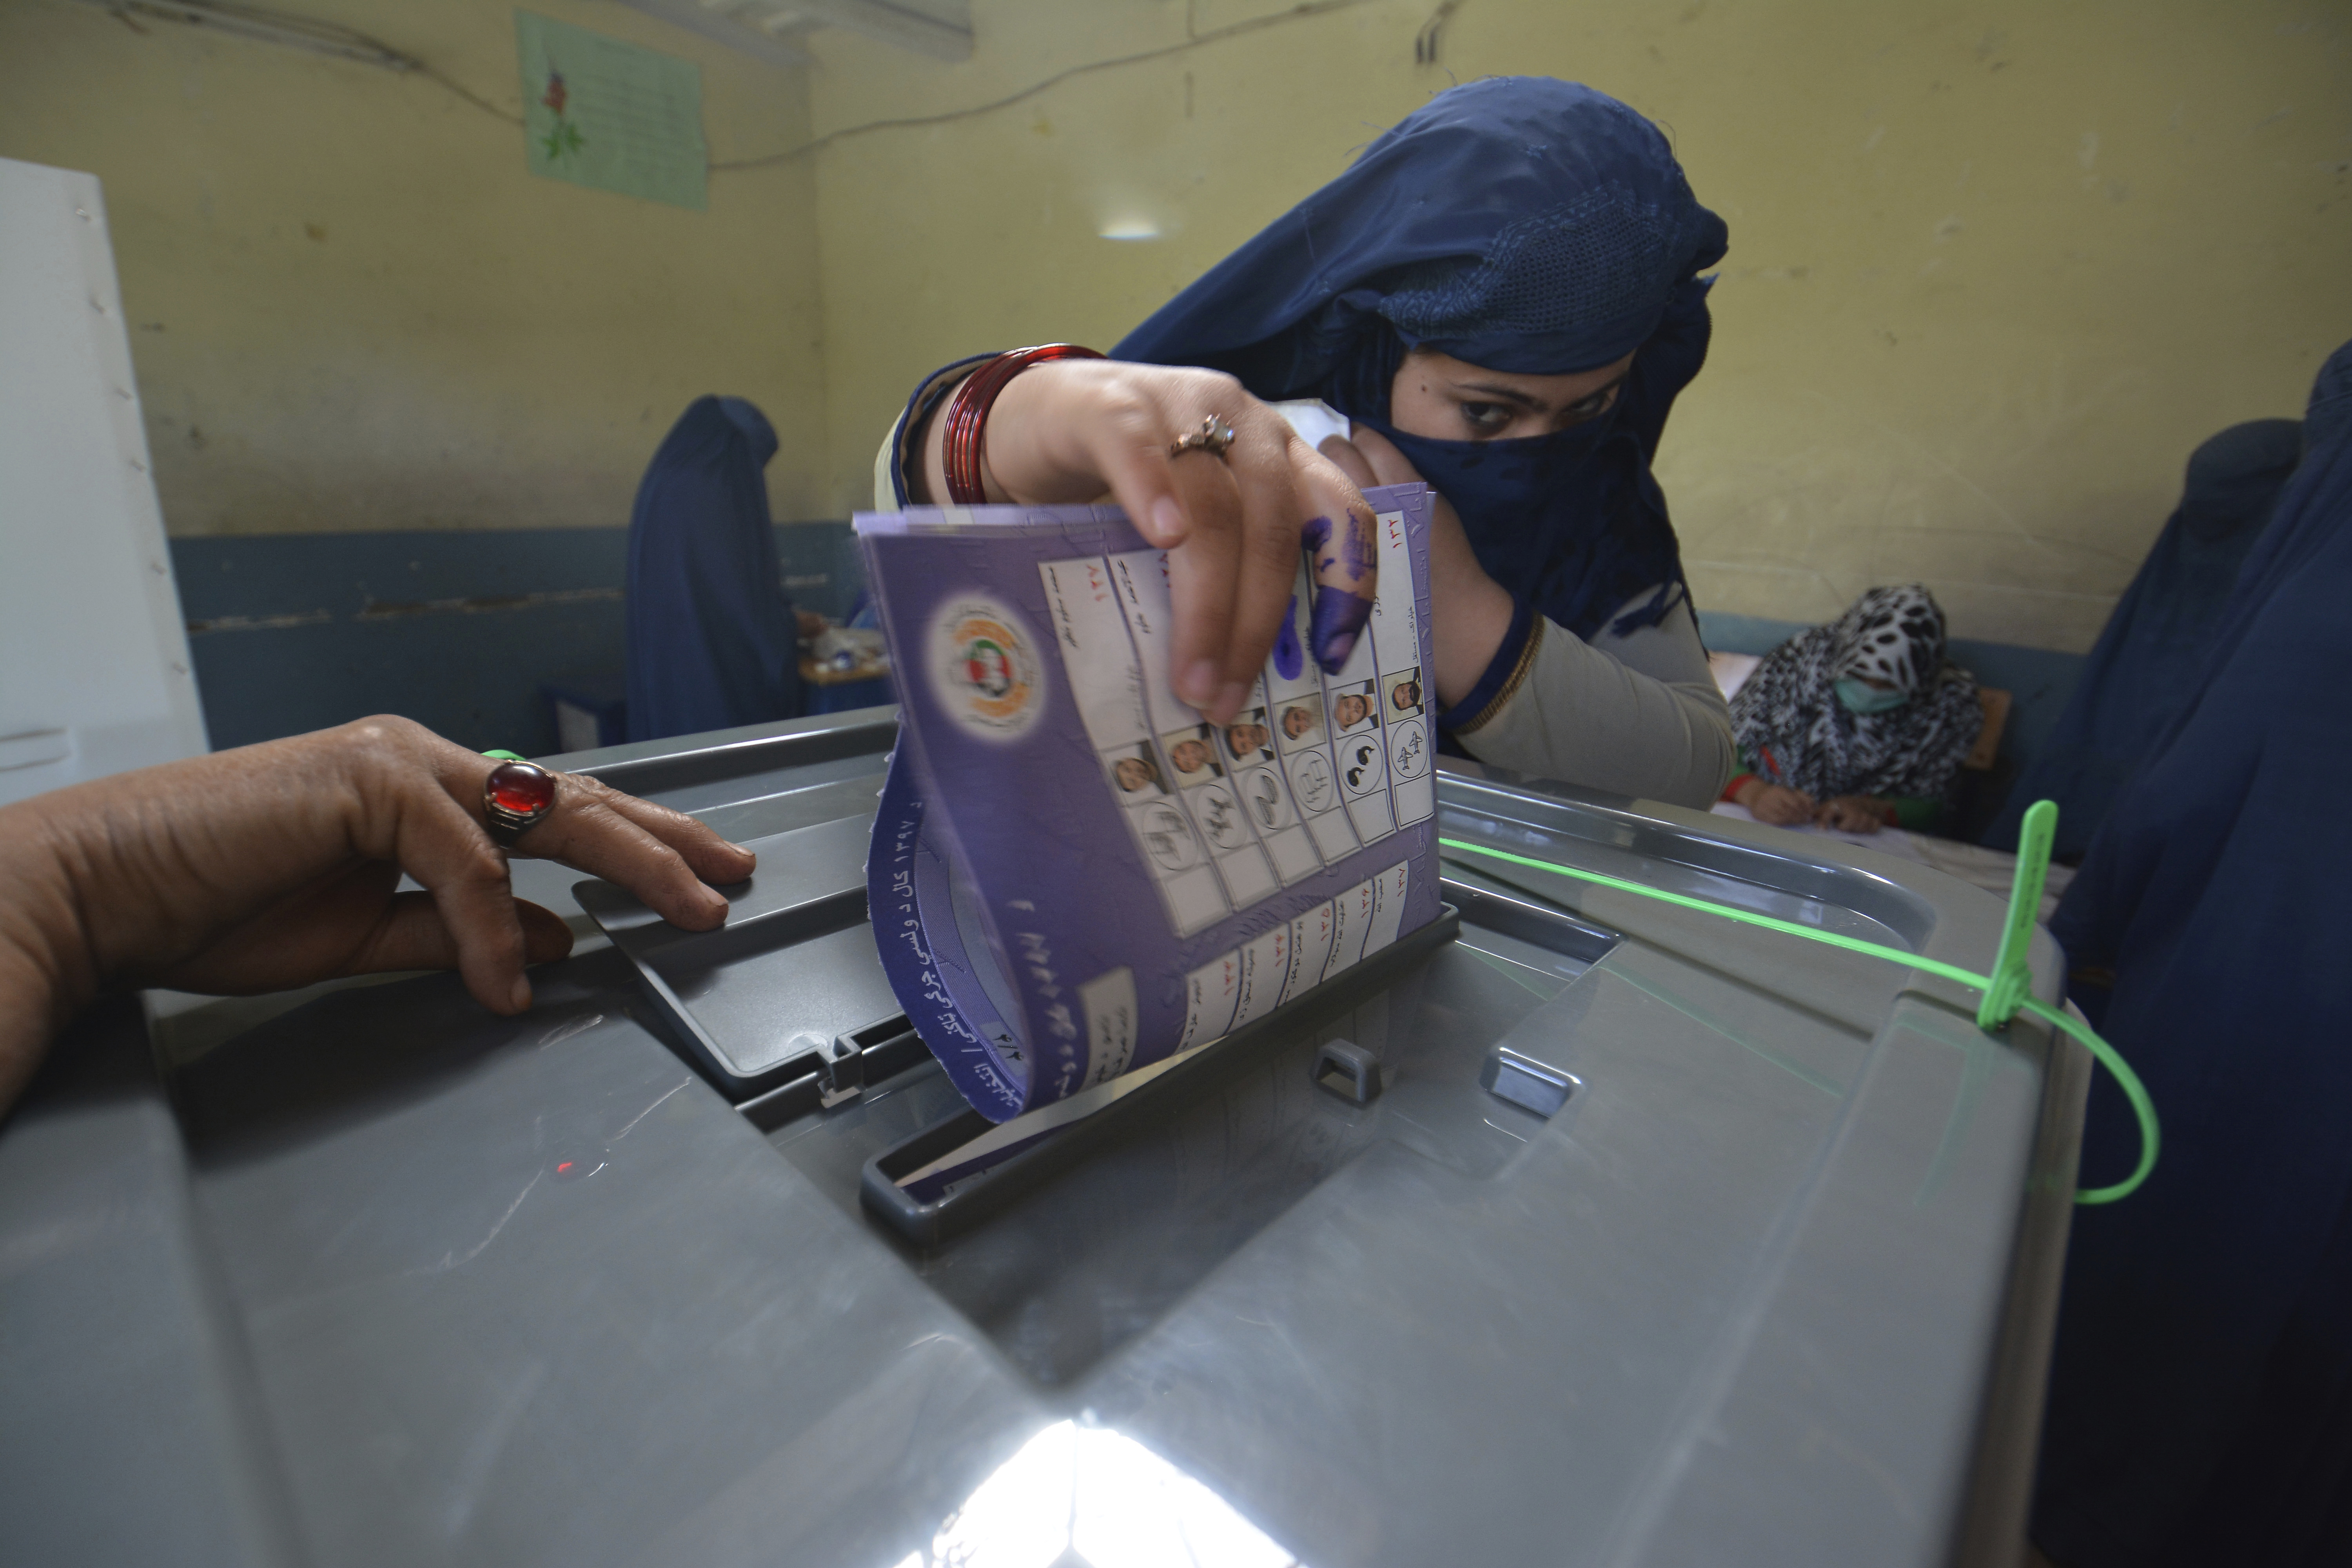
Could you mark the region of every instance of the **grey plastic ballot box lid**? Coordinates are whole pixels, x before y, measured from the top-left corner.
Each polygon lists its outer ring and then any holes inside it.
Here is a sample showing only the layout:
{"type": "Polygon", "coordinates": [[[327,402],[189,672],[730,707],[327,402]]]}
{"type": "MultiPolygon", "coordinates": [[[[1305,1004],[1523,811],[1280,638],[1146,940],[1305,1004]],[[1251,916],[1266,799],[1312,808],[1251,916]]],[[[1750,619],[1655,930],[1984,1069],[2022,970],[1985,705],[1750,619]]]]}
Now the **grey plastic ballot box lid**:
{"type": "MultiPolygon", "coordinates": [[[[1538,872],[1447,868],[1459,929],[1190,1075],[929,1245],[912,1244],[860,1204],[869,1167],[892,1183],[972,1135],[951,1088],[851,962],[856,842],[896,731],[887,710],[562,759],[770,846],[737,929],[714,947],[642,929],[615,950],[569,892],[578,872],[518,861],[518,890],[562,911],[583,938],[520,1019],[489,1016],[447,975],[332,985],[278,998],[102,1005],[77,1025],[0,1135],[0,1514],[11,1559],[68,1563],[412,1564],[1130,1563],[1192,1560],[1276,1564],[2011,1563],[2018,1550],[2086,1072],[2084,1054],[2025,1021],[1989,1037],[1961,988],[1877,962],[1538,872]]],[[[1911,863],[1671,808],[1468,771],[1441,780],[1445,831],[1981,967],[1997,939],[1998,900],[1911,863]]],[[[2037,994],[2056,997],[2055,947],[2036,949],[2037,994]]]]}

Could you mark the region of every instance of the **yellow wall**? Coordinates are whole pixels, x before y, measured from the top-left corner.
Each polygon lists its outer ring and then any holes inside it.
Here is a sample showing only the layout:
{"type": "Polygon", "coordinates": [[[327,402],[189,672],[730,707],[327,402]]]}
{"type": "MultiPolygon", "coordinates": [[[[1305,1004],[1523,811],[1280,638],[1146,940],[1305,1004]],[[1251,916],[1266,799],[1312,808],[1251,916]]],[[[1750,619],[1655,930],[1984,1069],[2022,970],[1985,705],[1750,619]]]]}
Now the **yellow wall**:
{"type": "MultiPolygon", "coordinates": [[[[2229,421],[2297,410],[2313,368],[2352,328],[2352,7],[2338,0],[2137,4],[1464,0],[1431,67],[1412,57],[1434,0],[1374,0],[1070,79],[1015,105],[929,127],[852,133],[800,160],[712,175],[709,212],[688,212],[528,176],[520,131],[422,79],[154,22],[143,33],[69,0],[0,4],[0,154],[91,170],[104,178],[164,509],[174,533],[618,523],[654,442],[691,395],[728,390],[761,403],[784,439],[770,479],[778,517],[840,516],[866,501],[872,448],[914,379],[954,353],[1060,336],[1105,346],[1441,86],[1493,71],[1548,72],[1592,81],[1668,125],[1699,195],[1730,221],[1713,362],[1679,410],[1660,462],[1703,607],[1793,619],[1825,618],[1874,581],[1927,580],[1967,637],[2084,648],[2171,505],[2188,449],[2229,421]],[[1149,242],[1099,237],[1117,224],[1157,226],[1149,242]]],[[[540,12],[698,61],[713,158],[751,158],[874,121],[983,104],[1057,72],[1288,10],[1276,0],[974,0],[975,58],[950,66],[837,32],[817,33],[809,72],[775,71],[605,0],[538,0],[540,12]]],[[[372,31],[510,111],[518,108],[510,8],[460,0],[283,0],[287,9],[372,31]]]]}
{"type": "MultiPolygon", "coordinates": [[[[1960,635],[2063,649],[2086,648],[2171,506],[2189,449],[2228,422],[2298,411],[2317,363],[2352,331],[2352,7],[2298,0],[2056,5],[2053,0],[1596,3],[1592,0],[1465,0],[1445,29],[1436,67],[1415,67],[1412,43],[1434,0],[1375,1],[1067,81],[1018,105],[929,128],[854,134],[816,153],[835,510],[866,505],[872,449],[914,380],[955,353],[1060,337],[1106,347],[1183,284],[1345,164],[1354,149],[1452,79],[1512,71],[1588,80],[1667,125],[1697,193],[1730,223],[1711,365],[1681,404],[1660,461],[1702,607],[1792,619],[1825,619],[1872,583],[1921,578],[1935,586],[1960,635]],[[1164,237],[1144,243],[1097,237],[1114,221],[1153,221],[1164,237]]],[[[975,58],[947,66],[832,33],[818,35],[813,121],[816,132],[986,102],[1059,70],[1289,8],[1265,0],[974,0],[975,58]]]]}
{"type": "MultiPolygon", "coordinates": [[[[712,180],[707,213],[665,206],[528,175],[522,131],[415,77],[150,20],[142,35],[100,8],[57,0],[10,0],[0,7],[0,155],[94,172],[102,178],[163,506],[173,533],[622,524],[648,455],[688,401],[707,391],[751,396],[774,419],[784,443],[769,473],[779,518],[824,516],[823,389],[810,175],[805,165],[712,180]]],[[[602,0],[533,0],[531,10],[698,62],[712,156],[751,156],[798,144],[807,133],[805,72],[776,70],[602,0]]],[[[358,28],[428,63],[509,113],[520,112],[511,9],[464,0],[284,0],[283,9],[358,28]]]]}

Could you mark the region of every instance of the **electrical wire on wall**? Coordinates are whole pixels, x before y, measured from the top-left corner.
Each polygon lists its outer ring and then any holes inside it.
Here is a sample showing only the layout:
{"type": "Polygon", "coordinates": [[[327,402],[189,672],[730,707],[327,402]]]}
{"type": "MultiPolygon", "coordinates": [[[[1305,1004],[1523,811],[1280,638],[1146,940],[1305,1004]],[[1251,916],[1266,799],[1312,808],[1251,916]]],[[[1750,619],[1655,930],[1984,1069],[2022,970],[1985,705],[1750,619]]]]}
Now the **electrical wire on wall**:
{"type": "MultiPolygon", "coordinates": [[[[324,55],[425,79],[507,125],[520,126],[524,121],[424,61],[355,29],[231,0],[81,0],[106,10],[136,32],[147,32],[141,21],[168,22],[324,55]]],[[[1371,4],[1376,0],[1304,0],[1286,10],[1202,31],[1193,30],[1188,5],[1186,38],[1160,47],[1067,68],[1013,92],[980,104],[929,115],[877,120],[839,129],[782,152],[750,158],[710,162],[711,173],[742,172],[785,165],[845,139],[884,130],[928,127],[983,115],[1021,103],[1076,77],[1156,60],[1256,32],[1371,4]]],[[[1416,64],[1435,64],[1443,30],[1463,0],[1443,0],[1414,38],[1416,64]]]]}
{"type": "Polygon", "coordinates": [[[712,172],[746,170],[782,164],[813,153],[840,140],[878,130],[930,126],[974,117],[1015,105],[1074,78],[1165,58],[1246,34],[1372,3],[1369,0],[1309,0],[1288,10],[1198,33],[1166,46],[1068,68],[1008,95],[977,105],[931,115],[875,121],[837,130],[785,152],[757,158],[711,163],[712,172]]]}
{"type": "Polygon", "coordinates": [[[226,0],[82,0],[105,10],[135,33],[147,34],[142,20],[172,23],[367,65],[430,81],[478,110],[508,124],[521,127],[523,116],[505,110],[422,60],[361,32],[341,26],[226,0]]]}

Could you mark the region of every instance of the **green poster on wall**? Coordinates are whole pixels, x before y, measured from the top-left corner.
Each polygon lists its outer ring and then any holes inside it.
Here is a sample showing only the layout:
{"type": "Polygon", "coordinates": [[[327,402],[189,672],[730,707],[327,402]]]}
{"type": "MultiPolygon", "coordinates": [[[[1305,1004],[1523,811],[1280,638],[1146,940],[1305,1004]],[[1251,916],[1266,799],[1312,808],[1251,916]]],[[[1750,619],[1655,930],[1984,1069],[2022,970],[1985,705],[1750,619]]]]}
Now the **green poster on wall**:
{"type": "Polygon", "coordinates": [[[518,9],[515,13],[529,169],[534,174],[697,210],[705,209],[708,155],[702,128],[699,72],[697,65],[518,9]]]}

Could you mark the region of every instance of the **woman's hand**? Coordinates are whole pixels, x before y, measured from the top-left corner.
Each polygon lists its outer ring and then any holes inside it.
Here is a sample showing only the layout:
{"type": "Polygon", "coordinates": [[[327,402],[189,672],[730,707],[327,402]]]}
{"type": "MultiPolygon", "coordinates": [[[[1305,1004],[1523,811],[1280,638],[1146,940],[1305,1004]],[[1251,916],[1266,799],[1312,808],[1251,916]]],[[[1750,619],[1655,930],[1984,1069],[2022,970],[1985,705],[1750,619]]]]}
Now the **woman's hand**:
{"type": "MultiPolygon", "coordinates": [[[[1441,707],[1449,708],[1466,698],[1486,672],[1510,627],[1515,607],[1511,595],[1484,571],[1452,504],[1439,494],[1434,499],[1430,534],[1430,579],[1435,686],[1441,707]]],[[[1350,438],[1327,437],[1320,450],[1360,487],[1422,483],[1423,479],[1393,444],[1370,426],[1352,425],[1350,438]]]]}
{"type": "Polygon", "coordinates": [[[1795,826],[1814,819],[1818,805],[1808,793],[1750,775],[1734,794],[1734,802],[1748,810],[1758,821],[1776,826],[1795,826]]]}
{"type": "Polygon", "coordinates": [[[1822,804],[1815,816],[1818,825],[1834,830],[1865,835],[1877,833],[1884,825],[1885,812],[1879,802],[1869,796],[1848,795],[1834,797],[1822,804]]]}
{"type": "Polygon", "coordinates": [[[525,965],[565,955],[572,937],[559,916],[512,896],[508,854],[551,858],[626,887],[676,925],[700,931],[723,922],[728,901],[706,884],[741,881],[755,859],[694,819],[578,775],[558,774],[554,809],[504,851],[482,825],[483,784],[497,764],[401,718],[383,717],[100,780],[0,808],[0,1108],[14,1098],[51,1032],[108,984],[158,985],[217,994],[253,994],[378,971],[456,968],[477,1000],[497,1014],[520,1013],[531,1003],[525,965]],[[404,871],[425,890],[396,892],[404,871]]]}
{"type": "MultiPolygon", "coordinates": [[[[1370,615],[1378,578],[1373,516],[1344,473],[1306,446],[1284,419],[1224,374],[1097,360],[1064,360],[1033,365],[1005,384],[990,412],[982,448],[983,486],[991,501],[1045,505],[1114,500],[1150,543],[1169,551],[1174,616],[1171,677],[1176,694],[1221,724],[1238,712],[1264,666],[1293,595],[1303,536],[1316,550],[1311,652],[1329,670],[1344,661],[1370,615]],[[1234,437],[1223,459],[1198,452],[1171,457],[1171,445],[1213,416],[1231,425],[1234,437]]],[[[935,413],[924,436],[924,474],[930,499],[945,498],[944,418],[935,413]]]]}

